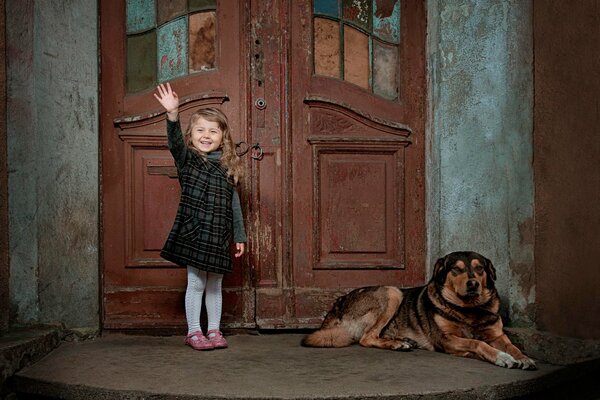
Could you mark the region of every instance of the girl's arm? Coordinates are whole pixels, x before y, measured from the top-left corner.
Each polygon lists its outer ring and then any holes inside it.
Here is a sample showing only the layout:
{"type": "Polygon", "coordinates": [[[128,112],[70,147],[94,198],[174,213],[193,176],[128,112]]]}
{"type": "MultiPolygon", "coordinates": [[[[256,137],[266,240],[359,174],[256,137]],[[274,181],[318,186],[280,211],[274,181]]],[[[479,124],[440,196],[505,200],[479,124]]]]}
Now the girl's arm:
{"type": "Polygon", "coordinates": [[[187,154],[187,149],[184,142],[179,121],[179,112],[178,114],[179,100],[178,95],[172,90],[170,84],[166,82],[166,85],[160,84],[157,88],[157,93],[154,93],[154,97],[156,98],[166,111],[167,117],[167,129],[168,145],[179,170],[185,165],[187,154]]]}
{"type": "Polygon", "coordinates": [[[243,216],[238,191],[234,190],[232,201],[233,221],[233,225],[234,241],[236,245],[235,257],[241,257],[245,252],[245,243],[247,240],[246,234],[244,226],[243,216]]]}

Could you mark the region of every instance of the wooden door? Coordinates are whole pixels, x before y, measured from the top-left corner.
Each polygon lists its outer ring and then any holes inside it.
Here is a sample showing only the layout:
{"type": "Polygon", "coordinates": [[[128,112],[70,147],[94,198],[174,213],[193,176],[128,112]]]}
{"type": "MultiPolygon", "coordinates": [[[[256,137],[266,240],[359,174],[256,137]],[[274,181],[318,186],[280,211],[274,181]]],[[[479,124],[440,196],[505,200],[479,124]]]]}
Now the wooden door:
{"type": "Polygon", "coordinates": [[[175,169],[166,145],[164,116],[151,94],[157,83],[170,81],[183,101],[181,122],[185,126],[192,109],[208,105],[221,107],[230,118],[234,139],[259,144],[264,153],[261,161],[246,159],[250,174],[241,189],[249,241],[249,254],[236,264],[233,274],[225,278],[223,321],[225,327],[289,328],[316,326],[337,295],[355,287],[376,284],[412,285],[424,281],[424,55],[425,19],[422,1],[394,0],[170,0],[109,0],[101,2],[102,76],[101,82],[102,180],[103,325],[105,329],[160,329],[168,331],[185,326],[184,310],[185,270],[161,259],[158,255],[175,215],[179,193],[175,169]]]}
{"type": "MultiPolygon", "coordinates": [[[[185,326],[184,301],[186,278],[185,269],[164,261],[159,255],[175,216],[180,190],[172,158],[166,146],[165,116],[152,94],[158,83],[171,82],[181,99],[181,123],[184,130],[193,109],[205,106],[221,107],[229,117],[234,140],[246,140],[246,63],[242,62],[243,6],[236,0],[115,0],[101,2],[102,73],[101,78],[102,169],[103,325],[106,329],[173,329],[185,326]]],[[[236,327],[254,326],[254,303],[248,270],[237,263],[232,274],[224,279],[224,299],[223,324],[236,327]]],[[[241,197],[247,200],[249,195],[242,187],[241,197]]]]}
{"type": "MultiPolygon", "coordinates": [[[[263,90],[276,95],[276,101],[282,104],[278,121],[279,129],[271,126],[270,142],[277,144],[268,170],[284,169],[277,177],[281,182],[281,197],[275,196],[273,207],[259,215],[260,238],[265,235],[267,244],[282,243],[278,246],[259,246],[275,262],[271,265],[259,264],[256,285],[256,321],[263,328],[316,327],[337,296],[355,287],[383,284],[406,286],[422,283],[425,278],[424,179],[425,13],[422,1],[396,0],[304,0],[260,2],[252,19],[260,28],[254,31],[255,43],[261,43],[255,54],[261,72],[269,66],[267,78],[286,82],[263,90]],[[272,223],[265,227],[263,213],[272,223]]],[[[276,116],[267,112],[266,121],[276,116]]]]}

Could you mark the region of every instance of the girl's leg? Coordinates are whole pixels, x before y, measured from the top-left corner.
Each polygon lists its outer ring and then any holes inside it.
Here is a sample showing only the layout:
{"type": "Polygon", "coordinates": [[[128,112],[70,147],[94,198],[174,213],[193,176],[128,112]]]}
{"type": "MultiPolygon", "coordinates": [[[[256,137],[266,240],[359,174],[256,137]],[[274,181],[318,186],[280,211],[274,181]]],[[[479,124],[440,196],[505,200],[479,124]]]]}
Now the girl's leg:
{"type": "Polygon", "coordinates": [[[213,273],[207,273],[206,290],[206,303],[208,322],[208,331],[220,329],[220,324],[222,309],[222,284],[223,274],[213,273]]]}
{"type": "Polygon", "coordinates": [[[214,349],[220,349],[227,348],[228,344],[219,329],[222,309],[222,290],[221,290],[223,275],[214,273],[208,273],[206,292],[206,302],[208,321],[208,327],[207,336],[214,349]]]}
{"type": "Polygon", "coordinates": [[[188,325],[188,334],[200,331],[201,333],[200,318],[203,294],[206,286],[207,278],[207,273],[196,268],[192,267],[187,267],[187,287],[185,297],[185,305],[186,317],[188,325]]]}

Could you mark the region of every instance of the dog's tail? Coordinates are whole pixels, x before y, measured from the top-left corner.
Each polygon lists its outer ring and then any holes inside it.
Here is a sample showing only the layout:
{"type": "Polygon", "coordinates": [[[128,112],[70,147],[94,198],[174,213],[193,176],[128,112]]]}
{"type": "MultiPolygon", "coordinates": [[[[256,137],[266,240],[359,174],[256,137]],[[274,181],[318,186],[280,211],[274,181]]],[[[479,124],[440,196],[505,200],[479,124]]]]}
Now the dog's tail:
{"type": "Polygon", "coordinates": [[[301,342],[302,346],[311,347],[344,347],[356,342],[348,330],[340,326],[335,326],[337,327],[323,328],[318,330],[306,336],[301,342]]]}

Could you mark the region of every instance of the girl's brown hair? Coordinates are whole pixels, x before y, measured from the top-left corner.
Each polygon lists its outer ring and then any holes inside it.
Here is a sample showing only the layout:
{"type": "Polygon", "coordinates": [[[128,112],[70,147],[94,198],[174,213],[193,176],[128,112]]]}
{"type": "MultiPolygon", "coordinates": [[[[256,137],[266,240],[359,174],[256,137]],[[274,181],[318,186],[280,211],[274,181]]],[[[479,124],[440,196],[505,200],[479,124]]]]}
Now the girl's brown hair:
{"type": "Polygon", "coordinates": [[[221,145],[222,155],[220,159],[221,163],[227,170],[228,175],[232,177],[233,180],[236,184],[243,179],[245,172],[245,167],[241,158],[235,153],[235,146],[232,139],[227,118],[225,114],[220,110],[216,108],[203,108],[198,110],[191,115],[189,124],[185,132],[184,137],[185,144],[192,150],[203,156],[207,155],[200,152],[192,145],[191,134],[192,128],[200,117],[208,121],[217,123],[223,134],[222,144],[221,145]]]}

